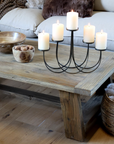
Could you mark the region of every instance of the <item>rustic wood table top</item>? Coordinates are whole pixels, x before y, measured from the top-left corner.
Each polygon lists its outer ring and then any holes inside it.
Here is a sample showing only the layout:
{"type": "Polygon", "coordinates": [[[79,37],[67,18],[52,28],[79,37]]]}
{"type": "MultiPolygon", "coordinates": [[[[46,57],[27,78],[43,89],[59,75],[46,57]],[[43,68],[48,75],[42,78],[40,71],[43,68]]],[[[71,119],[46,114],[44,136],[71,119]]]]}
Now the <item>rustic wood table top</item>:
{"type": "MultiPolygon", "coordinates": [[[[16,62],[12,54],[4,54],[0,53],[0,77],[14,80],[23,82],[42,86],[51,88],[68,92],[75,93],[88,96],[92,96],[99,87],[113,74],[114,70],[114,53],[105,51],[103,53],[101,64],[97,70],[91,73],[87,74],[82,73],[74,74],[70,74],[64,73],[58,74],[50,72],[46,67],[43,61],[43,52],[39,51],[36,48],[35,54],[33,59],[34,60],[29,63],[20,63],[16,62]]],[[[55,44],[50,44],[50,51],[46,52],[46,59],[47,63],[56,68],[57,64],[55,57],[55,44]]],[[[59,48],[59,59],[64,65],[67,61],[69,53],[69,46],[64,45],[60,45],[59,48]]],[[[77,48],[76,46],[75,51],[76,59],[79,63],[83,61],[85,57],[87,49],[85,48],[77,48]]],[[[91,49],[89,58],[90,57],[89,61],[88,66],[90,66],[94,64],[98,61],[99,55],[99,51],[94,50],[96,49],[91,49]]]]}
{"type": "MultiPolygon", "coordinates": [[[[97,117],[100,111],[101,102],[102,100],[102,96],[96,95],[97,93],[94,95],[98,88],[100,88],[103,83],[113,74],[114,70],[114,53],[105,51],[103,52],[101,64],[97,70],[91,73],[87,74],[83,73],[73,74],[64,73],[58,74],[50,72],[46,67],[43,61],[43,52],[39,51],[38,50],[36,45],[36,47],[35,55],[33,59],[34,60],[29,63],[20,63],[16,62],[12,54],[4,54],[0,53],[0,77],[17,81],[20,81],[26,83],[34,84],[40,86],[59,90],[60,94],[61,109],[62,109],[64,124],[66,137],[80,141],[85,141],[88,135],[89,130],[92,130],[94,125],[97,120],[97,117]],[[92,97],[83,107],[81,104],[81,95],[88,96],[92,96],[92,97]]],[[[57,64],[55,56],[55,44],[50,44],[50,51],[46,52],[46,60],[48,64],[54,67],[57,67],[57,64]]],[[[59,45],[59,60],[64,64],[68,61],[69,53],[69,46],[61,45],[59,45]]],[[[78,48],[76,47],[74,51],[76,61],[80,64],[85,58],[86,53],[87,49],[85,48],[78,48]]],[[[98,61],[99,57],[99,52],[94,49],[90,49],[89,61],[87,66],[91,66],[93,65],[98,61]]]]}

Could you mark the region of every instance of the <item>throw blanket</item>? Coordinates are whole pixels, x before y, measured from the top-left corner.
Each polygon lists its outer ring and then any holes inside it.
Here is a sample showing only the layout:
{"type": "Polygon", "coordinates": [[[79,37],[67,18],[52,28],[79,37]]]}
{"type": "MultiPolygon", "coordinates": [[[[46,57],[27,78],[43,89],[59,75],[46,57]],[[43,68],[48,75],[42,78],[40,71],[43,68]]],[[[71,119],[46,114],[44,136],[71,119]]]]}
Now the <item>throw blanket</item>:
{"type": "Polygon", "coordinates": [[[0,19],[8,12],[13,9],[18,7],[22,8],[26,8],[25,4],[26,2],[26,0],[0,0],[0,19]]]}

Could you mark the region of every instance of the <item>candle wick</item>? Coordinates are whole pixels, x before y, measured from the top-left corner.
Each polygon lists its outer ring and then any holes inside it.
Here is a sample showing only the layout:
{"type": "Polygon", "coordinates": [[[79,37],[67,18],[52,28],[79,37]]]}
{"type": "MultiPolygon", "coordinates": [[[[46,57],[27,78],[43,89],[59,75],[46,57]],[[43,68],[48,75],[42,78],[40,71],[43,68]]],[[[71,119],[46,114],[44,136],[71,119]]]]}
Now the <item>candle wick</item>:
{"type": "Polygon", "coordinates": [[[59,25],[59,20],[57,20],[57,24],[59,25]]]}
{"type": "Polygon", "coordinates": [[[101,30],[101,35],[103,32],[103,30],[101,30]]]}
{"type": "Polygon", "coordinates": [[[44,34],[44,29],[42,33],[44,34]]]}
{"type": "Polygon", "coordinates": [[[88,23],[89,28],[90,27],[90,23],[88,23]]]}

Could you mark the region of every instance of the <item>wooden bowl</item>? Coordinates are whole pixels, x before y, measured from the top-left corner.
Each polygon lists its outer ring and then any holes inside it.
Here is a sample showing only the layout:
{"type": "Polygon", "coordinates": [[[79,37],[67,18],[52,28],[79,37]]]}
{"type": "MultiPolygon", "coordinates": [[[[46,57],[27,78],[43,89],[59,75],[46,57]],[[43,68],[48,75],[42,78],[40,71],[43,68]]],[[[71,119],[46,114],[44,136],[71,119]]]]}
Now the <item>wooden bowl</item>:
{"type": "Polygon", "coordinates": [[[0,32],[0,52],[5,53],[12,53],[12,47],[16,45],[21,44],[25,41],[26,37],[24,34],[17,32],[10,31],[6,31],[4,32],[0,32]]]}
{"type": "Polygon", "coordinates": [[[19,46],[14,46],[12,49],[14,57],[17,62],[26,63],[30,62],[33,58],[34,57],[35,49],[33,46],[29,45],[17,45],[19,46]]]}

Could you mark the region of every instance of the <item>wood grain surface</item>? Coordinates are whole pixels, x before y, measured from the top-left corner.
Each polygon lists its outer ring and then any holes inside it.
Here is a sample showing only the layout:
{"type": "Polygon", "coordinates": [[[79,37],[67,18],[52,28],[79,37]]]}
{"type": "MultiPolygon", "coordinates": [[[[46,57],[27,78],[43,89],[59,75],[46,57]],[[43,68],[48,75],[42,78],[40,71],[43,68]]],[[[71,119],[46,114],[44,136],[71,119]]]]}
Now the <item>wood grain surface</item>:
{"type": "MultiPolygon", "coordinates": [[[[50,88],[74,93],[83,94],[88,96],[92,96],[94,92],[98,89],[107,78],[111,76],[114,71],[114,67],[113,65],[114,59],[114,54],[110,52],[103,52],[103,56],[102,63],[98,69],[94,72],[90,74],[83,74],[81,73],[73,75],[74,74],[61,73],[63,74],[56,74],[49,71],[45,66],[43,60],[43,54],[42,52],[37,50],[37,45],[34,58],[32,62],[28,63],[17,63],[14,59],[13,55],[11,54],[0,54],[0,67],[1,65],[0,73],[0,77],[8,79],[10,79],[27,83],[50,88]]],[[[55,44],[50,44],[50,51],[46,53],[46,60],[51,66],[55,66],[56,67],[57,65],[55,57],[55,44]]],[[[59,47],[59,58],[62,63],[64,63],[67,61],[69,53],[69,46],[61,45],[59,47]]],[[[76,60],[80,63],[84,58],[86,53],[86,49],[84,48],[75,48],[76,60]]],[[[90,56],[89,65],[95,64],[99,56],[99,52],[94,50],[89,51],[91,52],[90,56]]]]}
{"type": "Polygon", "coordinates": [[[69,138],[74,139],[79,141],[83,141],[85,136],[85,132],[84,127],[83,117],[82,113],[81,106],[80,96],[75,94],[66,92],[60,91],[60,95],[61,107],[63,115],[64,124],[66,137],[69,138]]]}

